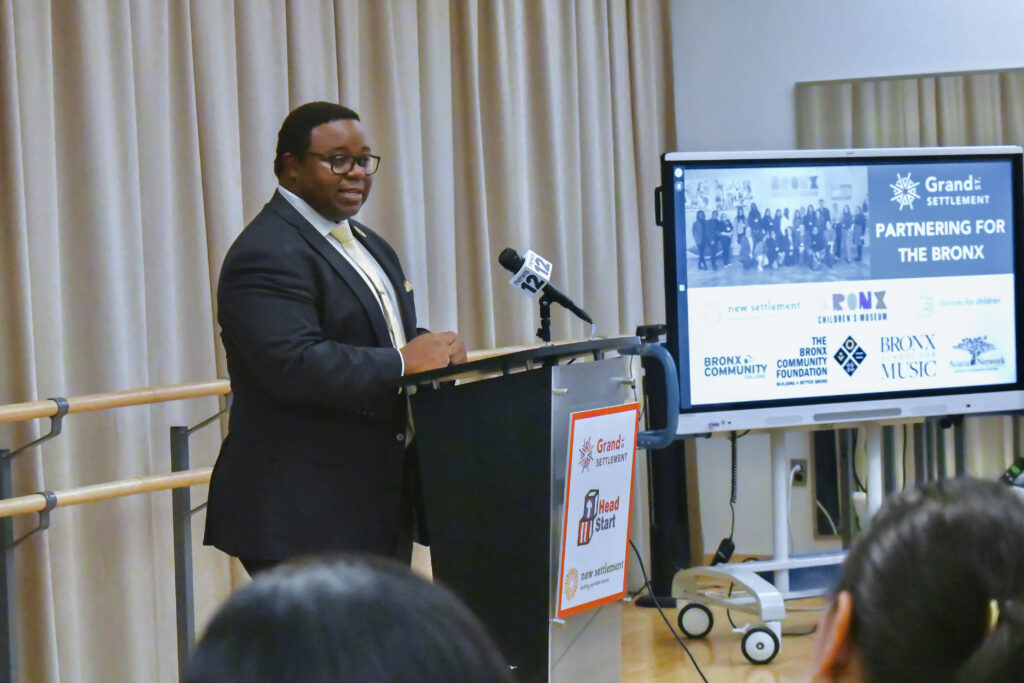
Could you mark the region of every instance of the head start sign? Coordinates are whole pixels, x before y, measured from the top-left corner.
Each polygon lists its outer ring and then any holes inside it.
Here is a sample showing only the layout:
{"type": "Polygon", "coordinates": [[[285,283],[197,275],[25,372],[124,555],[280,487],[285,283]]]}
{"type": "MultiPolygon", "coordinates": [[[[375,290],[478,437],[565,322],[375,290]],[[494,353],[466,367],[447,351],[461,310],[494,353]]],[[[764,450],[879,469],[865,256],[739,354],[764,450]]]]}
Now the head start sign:
{"type": "Polygon", "coordinates": [[[557,617],[561,618],[621,598],[625,595],[626,567],[630,523],[631,495],[640,405],[633,403],[571,414],[568,467],[565,498],[557,617]]]}

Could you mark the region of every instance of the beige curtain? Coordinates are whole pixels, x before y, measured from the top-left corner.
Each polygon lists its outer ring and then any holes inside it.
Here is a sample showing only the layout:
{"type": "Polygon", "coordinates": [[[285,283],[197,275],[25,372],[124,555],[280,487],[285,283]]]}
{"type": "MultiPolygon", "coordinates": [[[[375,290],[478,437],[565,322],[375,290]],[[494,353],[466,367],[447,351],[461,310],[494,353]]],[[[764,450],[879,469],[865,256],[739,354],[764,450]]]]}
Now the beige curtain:
{"type": "Polygon", "coordinates": [[[896,147],[1010,144],[1024,145],[1024,68],[1010,70],[800,83],[796,83],[797,139],[799,148],[896,147]]]}
{"type": "MultiPolygon", "coordinates": [[[[1024,68],[993,71],[921,75],[839,81],[797,83],[795,90],[797,117],[797,139],[799,148],[906,147],[1011,144],[1024,146],[1024,68]]],[[[965,420],[965,446],[969,474],[986,477],[1000,475],[1013,460],[1014,424],[1012,418],[986,417],[965,420]]],[[[953,473],[953,436],[946,431],[947,472],[953,473]]]]}
{"type": "MultiPolygon", "coordinates": [[[[531,342],[536,328],[536,306],[510,289],[495,257],[503,247],[533,248],[554,262],[554,280],[594,316],[600,334],[615,335],[664,318],[661,236],[653,221],[652,188],[659,184],[658,154],[674,147],[667,5],[647,0],[292,0],[60,0],[0,0],[0,404],[207,379],[225,373],[213,310],[216,279],[226,248],[276,187],[272,167],[277,128],[289,109],[313,98],[339,101],[359,110],[383,163],[362,219],[392,240],[416,289],[421,325],[459,330],[473,349],[531,342]]],[[[56,510],[51,529],[16,548],[19,651],[23,680],[174,680],[176,675],[169,493],[56,510]]],[[[208,399],[69,417],[62,437],[15,462],[15,494],[61,489],[168,470],[167,426],[196,423],[217,410],[216,400],[208,399]]],[[[195,519],[198,623],[232,587],[228,563],[219,552],[199,547],[203,515],[195,519]]],[[[212,465],[220,437],[214,430],[193,437],[193,465],[212,465]]],[[[20,445],[46,427],[0,425],[0,448],[20,445]]],[[[553,312],[555,338],[579,337],[585,329],[561,310],[553,312]]]]}

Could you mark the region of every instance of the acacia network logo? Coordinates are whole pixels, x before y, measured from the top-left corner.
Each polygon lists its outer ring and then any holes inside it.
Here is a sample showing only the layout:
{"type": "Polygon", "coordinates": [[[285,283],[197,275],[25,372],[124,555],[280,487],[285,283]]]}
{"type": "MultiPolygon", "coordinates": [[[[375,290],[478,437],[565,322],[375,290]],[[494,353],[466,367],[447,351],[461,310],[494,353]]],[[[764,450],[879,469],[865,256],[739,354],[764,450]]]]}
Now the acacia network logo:
{"type": "Polygon", "coordinates": [[[917,193],[917,187],[921,184],[910,179],[911,175],[909,171],[906,176],[902,177],[897,172],[897,182],[889,185],[893,190],[893,196],[890,201],[897,202],[900,211],[906,206],[913,210],[913,200],[922,198],[917,193]]]}

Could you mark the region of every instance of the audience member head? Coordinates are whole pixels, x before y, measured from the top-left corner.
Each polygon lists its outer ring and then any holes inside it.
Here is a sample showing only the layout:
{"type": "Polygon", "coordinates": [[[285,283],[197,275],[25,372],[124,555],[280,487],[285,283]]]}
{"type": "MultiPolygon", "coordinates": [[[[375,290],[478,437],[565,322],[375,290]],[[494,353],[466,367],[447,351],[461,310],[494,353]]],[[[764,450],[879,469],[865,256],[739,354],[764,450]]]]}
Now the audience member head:
{"type": "Polygon", "coordinates": [[[819,629],[816,681],[869,681],[986,683],[1020,680],[1024,667],[1024,500],[1004,484],[962,478],[942,481],[903,493],[886,504],[851,548],[832,604],[819,629]]]}
{"type": "Polygon", "coordinates": [[[290,563],[260,574],[226,601],[217,612],[191,655],[183,680],[189,683],[380,681],[512,681],[511,674],[481,623],[452,593],[415,575],[409,568],[388,560],[355,556],[290,563]]]}

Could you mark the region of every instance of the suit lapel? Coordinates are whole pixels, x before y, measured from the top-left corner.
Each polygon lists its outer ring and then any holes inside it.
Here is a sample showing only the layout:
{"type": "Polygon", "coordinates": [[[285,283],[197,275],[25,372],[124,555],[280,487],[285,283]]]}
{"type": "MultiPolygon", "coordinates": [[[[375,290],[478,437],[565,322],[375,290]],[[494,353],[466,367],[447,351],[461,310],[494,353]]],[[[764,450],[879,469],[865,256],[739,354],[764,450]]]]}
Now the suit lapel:
{"type": "Polygon", "coordinates": [[[406,339],[410,340],[416,335],[415,312],[413,305],[413,297],[411,289],[406,289],[406,282],[399,263],[395,257],[381,248],[379,242],[383,239],[364,225],[350,219],[350,225],[356,238],[371,254],[390,280],[396,296],[406,339]],[[370,239],[370,234],[377,239],[370,239]]]}
{"type": "Polygon", "coordinates": [[[286,221],[293,226],[312,248],[324,258],[355,294],[360,303],[367,313],[378,341],[383,346],[391,346],[391,339],[386,320],[374,293],[355,269],[306,219],[302,217],[280,193],[275,192],[269,205],[286,221]]]}

